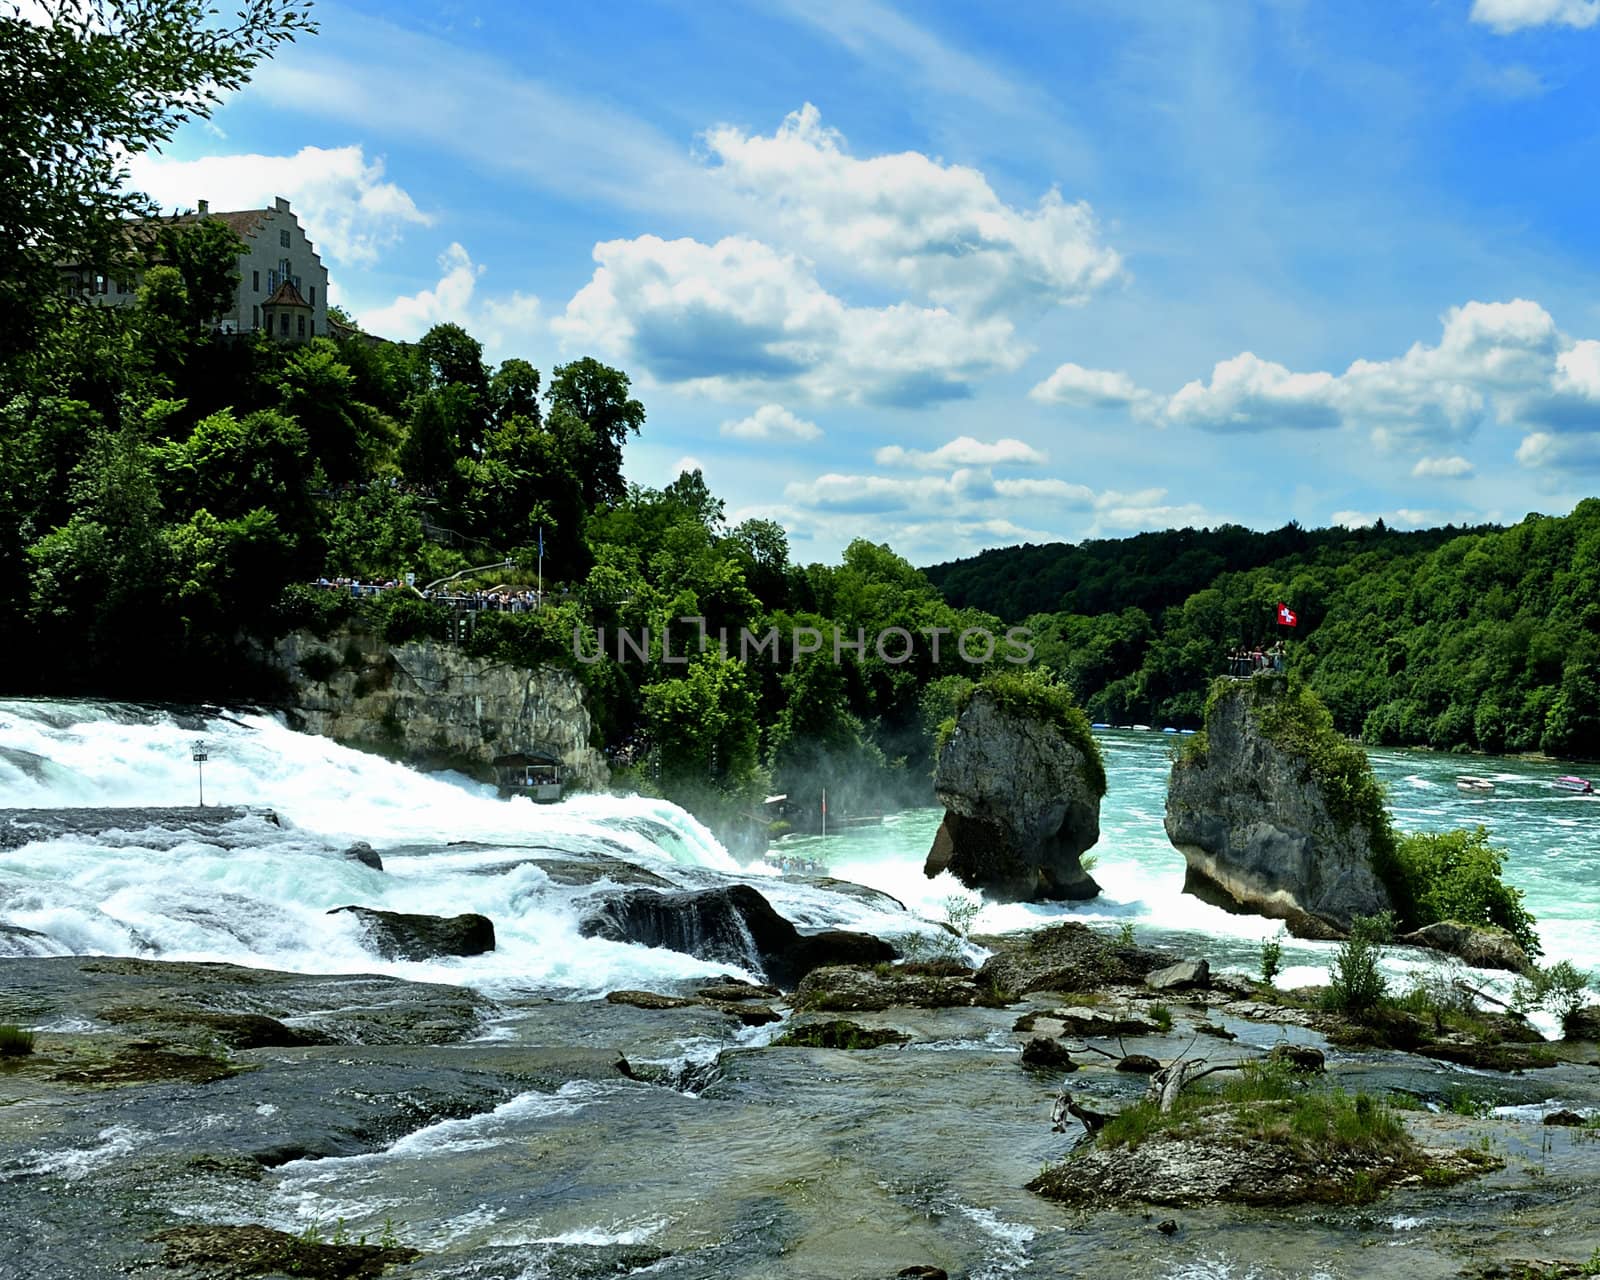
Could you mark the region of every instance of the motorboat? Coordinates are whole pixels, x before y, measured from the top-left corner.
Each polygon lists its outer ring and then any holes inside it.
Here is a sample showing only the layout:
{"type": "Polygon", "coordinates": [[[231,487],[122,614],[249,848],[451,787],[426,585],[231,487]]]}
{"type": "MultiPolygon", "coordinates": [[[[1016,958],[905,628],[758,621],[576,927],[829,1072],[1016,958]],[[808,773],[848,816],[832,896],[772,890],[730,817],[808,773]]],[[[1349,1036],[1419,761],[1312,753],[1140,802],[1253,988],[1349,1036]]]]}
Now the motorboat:
{"type": "Polygon", "coordinates": [[[1457,789],[1465,793],[1485,795],[1494,793],[1495,785],[1491,780],[1480,777],[1466,776],[1459,776],[1456,781],[1457,789]]]}
{"type": "Polygon", "coordinates": [[[1589,780],[1570,775],[1556,777],[1551,784],[1555,789],[1585,795],[1594,795],[1594,784],[1589,780]]]}

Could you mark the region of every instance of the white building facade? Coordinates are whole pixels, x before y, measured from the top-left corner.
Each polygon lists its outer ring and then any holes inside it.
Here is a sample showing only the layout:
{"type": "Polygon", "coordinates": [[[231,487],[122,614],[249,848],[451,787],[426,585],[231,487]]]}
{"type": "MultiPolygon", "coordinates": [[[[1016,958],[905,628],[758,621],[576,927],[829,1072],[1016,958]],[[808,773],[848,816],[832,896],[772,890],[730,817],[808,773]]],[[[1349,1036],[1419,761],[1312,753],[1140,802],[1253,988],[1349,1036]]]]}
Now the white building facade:
{"type": "MultiPolygon", "coordinates": [[[[228,224],[243,244],[238,263],[240,277],[232,307],[215,317],[216,328],[227,333],[246,333],[266,329],[265,308],[286,283],[304,305],[274,309],[273,337],[286,341],[299,341],[329,334],[327,311],[328,272],[287,199],[278,196],[270,208],[213,213],[202,199],[196,212],[148,224],[182,226],[207,218],[228,224]]],[[[138,281],[118,281],[81,267],[62,267],[66,287],[102,305],[132,306],[137,296],[138,281]]]]}

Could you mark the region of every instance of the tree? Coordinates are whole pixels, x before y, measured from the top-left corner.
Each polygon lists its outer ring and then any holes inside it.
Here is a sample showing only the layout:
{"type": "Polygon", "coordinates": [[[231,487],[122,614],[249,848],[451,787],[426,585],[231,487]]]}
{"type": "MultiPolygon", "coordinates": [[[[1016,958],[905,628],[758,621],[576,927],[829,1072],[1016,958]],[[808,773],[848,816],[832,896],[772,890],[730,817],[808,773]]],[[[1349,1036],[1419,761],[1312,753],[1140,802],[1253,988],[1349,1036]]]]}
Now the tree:
{"type": "Polygon", "coordinates": [[[522,419],[537,427],[542,423],[539,398],[541,378],[539,371],[526,360],[513,358],[502,362],[491,379],[490,390],[494,419],[497,424],[503,425],[512,418],[522,419]]]}
{"type": "Polygon", "coordinates": [[[285,41],[314,28],[303,0],[246,0],[233,23],[219,25],[206,0],[43,0],[41,21],[29,21],[10,8],[0,18],[0,201],[0,378],[5,378],[18,356],[32,349],[47,310],[39,300],[62,298],[56,264],[67,259],[107,276],[126,268],[130,251],[121,220],[152,212],[147,198],[127,188],[127,158],[160,147],[186,119],[207,117],[224,96],[244,85],[254,67],[285,41]]]}
{"type": "Polygon", "coordinates": [[[584,487],[585,502],[590,506],[607,505],[620,500],[625,491],[622,476],[622,447],[630,431],[638,435],[646,418],[643,404],[630,396],[631,382],[626,374],[588,357],[555,368],[546,397],[553,417],[561,410],[586,426],[591,436],[583,455],[574,459],[584,487]]]}

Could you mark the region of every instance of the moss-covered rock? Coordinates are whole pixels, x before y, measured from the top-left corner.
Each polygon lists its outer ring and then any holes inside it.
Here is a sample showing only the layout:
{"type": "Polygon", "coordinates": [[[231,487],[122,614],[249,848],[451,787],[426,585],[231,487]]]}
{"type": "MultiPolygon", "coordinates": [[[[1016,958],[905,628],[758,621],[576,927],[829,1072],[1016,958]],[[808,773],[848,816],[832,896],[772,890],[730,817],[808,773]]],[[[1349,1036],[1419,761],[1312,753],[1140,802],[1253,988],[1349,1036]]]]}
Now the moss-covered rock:
{"type": "Polygon", "coordinates": [[[174,1228],[157,1234],[153,1239],[164,1246],[162,1261],[167,1268],[184,1268],[209,1280],[240,1280],[255,1276],[288,1275],[313,1280],[377,1280],[391,1266],[409,1263],[422,1255],[418,1249],[395,1245],[325,1243],[254,1224],[210,1226],[197,1225],[174,1228]]]}
{"type": "Polygon", "coordinates": [[[837,1019],[823,1022],[806,1023],[797,1026],[773,1042],[775,1047],[799,1047],[844,1050],[868,1050],[890,1045],[900,1045],[910,1042],[911,1036],[887,1028],[867,1028],[847,1020],[837,1019]]]}

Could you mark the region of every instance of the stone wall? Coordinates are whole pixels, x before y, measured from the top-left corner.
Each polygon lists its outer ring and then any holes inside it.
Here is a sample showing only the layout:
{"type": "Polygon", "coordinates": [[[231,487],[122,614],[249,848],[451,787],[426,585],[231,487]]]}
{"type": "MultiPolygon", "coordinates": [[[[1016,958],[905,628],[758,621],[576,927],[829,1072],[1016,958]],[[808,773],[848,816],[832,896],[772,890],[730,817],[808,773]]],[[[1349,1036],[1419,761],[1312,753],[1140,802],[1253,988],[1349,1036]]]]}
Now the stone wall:
{"type": "Polygon", "coordinates": [[[300,630],[277,641],[272,656],[293,685],[286,711],[292,726],[423,768],[455,768],[489,781],[497,755],[537,748],[551,750],[563,759],[570,784],[581,789],[599,789],[609,784],[609,773],[603,755],[590,744],[591,720],[580,680],[568,669],[548,666],[529,670],[498,661],[467,656],[457,648],[428,640],[391,646],[370,632],[343,628],[324,640],[300,630]]]}

